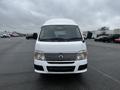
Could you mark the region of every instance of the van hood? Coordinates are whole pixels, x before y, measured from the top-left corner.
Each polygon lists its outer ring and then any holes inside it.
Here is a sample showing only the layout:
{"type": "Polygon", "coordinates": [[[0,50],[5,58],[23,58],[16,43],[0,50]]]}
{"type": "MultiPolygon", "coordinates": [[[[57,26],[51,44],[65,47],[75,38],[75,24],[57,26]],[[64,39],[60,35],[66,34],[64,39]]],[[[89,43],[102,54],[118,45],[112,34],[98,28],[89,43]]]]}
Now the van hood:
{"type": "Polygon", "coordinates": [[[74,53],[78,52],[82,50],[86,50],[86,43],[81,42],[83,41],[69,42],[42,42],[36,41],[35,50],[36,51],[46,53],[74,53]]]}

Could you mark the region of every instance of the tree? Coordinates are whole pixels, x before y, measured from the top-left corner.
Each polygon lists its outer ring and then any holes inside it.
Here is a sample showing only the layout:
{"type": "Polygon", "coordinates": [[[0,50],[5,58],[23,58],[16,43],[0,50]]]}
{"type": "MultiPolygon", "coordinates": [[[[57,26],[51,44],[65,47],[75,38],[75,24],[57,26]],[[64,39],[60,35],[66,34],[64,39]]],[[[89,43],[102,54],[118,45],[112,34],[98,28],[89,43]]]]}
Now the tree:
{"type": "Polygon", "coordinates": [[[103,31],[109,30],[109,27],[103,26],[105,27],[101,27],[100,30],[103,31]]]}
{"type": "Polygon", "coordinates": [[[102,30],[101,34],[106,34],[106,31],[109,30],[109,27],[104,26],[99,29],[101,32],[102,30]]]}

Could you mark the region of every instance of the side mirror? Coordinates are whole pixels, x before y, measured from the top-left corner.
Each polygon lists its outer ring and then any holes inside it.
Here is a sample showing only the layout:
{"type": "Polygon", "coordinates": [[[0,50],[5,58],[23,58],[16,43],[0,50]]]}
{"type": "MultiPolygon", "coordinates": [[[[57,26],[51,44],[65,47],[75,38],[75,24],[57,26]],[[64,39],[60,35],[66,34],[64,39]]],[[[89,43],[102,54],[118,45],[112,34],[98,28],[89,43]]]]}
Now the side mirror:
{"type": "Polygon", "coordinates": [[[87,38],[83,38],[82,42],[84,43],[86,39],[87,38]]]}
{"type": "Polygon", "coordinates": [[[85,43],[85,40],[82,40],[83,43],[85,43]]]}
{"type": "Polygon", "coordinates": [[[35,39],[36,40],[38,36],[38,34],[37,33],[33,33],[33,39],[35,39]]]}
{"type": "Polygon", "coordinates": [[[87,40],[87,38],[84,38],[84,40],[87,40]]]}

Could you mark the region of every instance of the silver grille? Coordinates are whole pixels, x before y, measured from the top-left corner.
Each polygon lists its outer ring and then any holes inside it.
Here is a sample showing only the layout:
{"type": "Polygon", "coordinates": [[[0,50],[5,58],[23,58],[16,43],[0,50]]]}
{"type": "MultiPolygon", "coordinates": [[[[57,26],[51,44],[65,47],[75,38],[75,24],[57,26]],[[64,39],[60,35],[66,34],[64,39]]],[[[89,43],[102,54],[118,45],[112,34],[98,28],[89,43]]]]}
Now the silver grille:
{"type": "Polygon", "coordinates": [[[76,53],[45,53],[45,57],[46,61],[75,61],[76,59],[76,53]]]}

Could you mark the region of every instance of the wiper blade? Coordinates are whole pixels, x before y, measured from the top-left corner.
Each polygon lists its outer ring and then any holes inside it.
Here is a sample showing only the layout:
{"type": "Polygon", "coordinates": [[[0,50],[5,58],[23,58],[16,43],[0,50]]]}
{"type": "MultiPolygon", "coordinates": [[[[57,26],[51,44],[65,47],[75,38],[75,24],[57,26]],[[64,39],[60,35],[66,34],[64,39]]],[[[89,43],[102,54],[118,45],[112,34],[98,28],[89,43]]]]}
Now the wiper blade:
{"type": "Polygon", "coordinates": [[[76,37],[67,39],[68,40],[81,40],[83,39],[79,37],[76,37]]]}
{"type": "Polygon", "coordinates": [[[63,38],[52,38],[49,40],[66,40],[63,38]]]}
{"type": "Polygon", "coordinates": [[[67,39],[61,38],[50,38],[46,39],[40,39],[40,41],[65,41],[67,39]]]}
{"type": "Polygon", "coordinates": [[[49,39],[38,39],[41,41],[49,41],[49,39]]]}
{"type": "Polygon", "coordinates": [[[69,41],[73,40],[78,41],[82,40],[82,38],[76,37],[72,38],[67,38],[69,39],[61,38],[52,38],[44,39],[40,39],[40,41],[69,41]]]}

